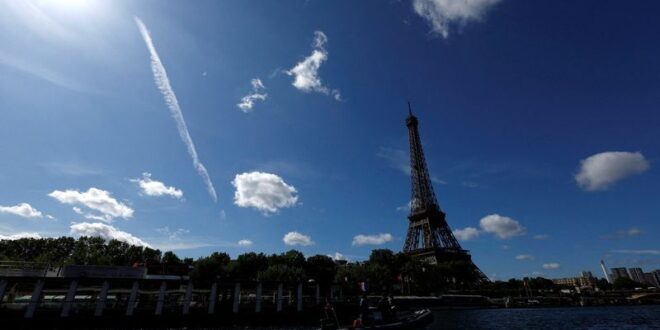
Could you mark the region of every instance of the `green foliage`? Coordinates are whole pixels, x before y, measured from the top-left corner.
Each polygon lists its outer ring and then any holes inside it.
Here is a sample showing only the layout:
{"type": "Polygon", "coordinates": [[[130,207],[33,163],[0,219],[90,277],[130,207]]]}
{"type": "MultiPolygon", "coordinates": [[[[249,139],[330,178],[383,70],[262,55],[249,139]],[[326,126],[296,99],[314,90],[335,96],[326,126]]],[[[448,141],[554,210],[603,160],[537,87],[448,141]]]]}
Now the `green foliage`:
{"type": "Polygon", "coordinates": [[[299,283],[305,280],[306,276],[304,271],[305,270],[299,267],[296,267],[283,264],[275,264],[269,266],[264,272],[261,279],[264,281],[275,282],[280,282],[290,284],[294,284],[299,283]]]}
{"type": "MultiPolygon", "coordinates": [[[[230,260],[229,254],[218,252],[195,260],[188,258],[182,260],[171,250],[161,255],[160,250],[132,245],[115,240],[106,241],[98,237],[60,238],[6,240],[0,242],[0,260],[29,261],[57,264],[74,264],[130,266],[136,263],[152,264],[162,262],[164,267],[156,267],[168,274],[189,275],[196,285],[207,286],[216,281],[260,281],[296,284],[310,279],[326,287],[332,283],[342,285],[346,295],[360,294],[358,283],[367,281],[370,293],[400,292],[404,294],[419,295],[440,294],[449,290],[473,290],[474,273],[470,263],[466,261],[445,262],[432,265],[403,253],[396,253],[387,249],[377,249],[372,251],[367,262],[335,263],[329,256],[317,255],[306,258],[300,251],[292,250],[279,254],[266,255],[252,252],[239,255],[235,260],[230,260]]],[[[537,277],[520,280],[498,281],[483,285],[479,290],[493,297],[518,296],[558,291],[558,286],[548,279],[537,277]]],[[[617,280],[613,286],[618,289],[631,289],[643,285],[624,278],[617,280]]],[[[602,289],[609,289],[610,285],[604,279],[597,284],[602,289]]]]}
{"type": "Polygon", "coordinates": [[[182,263],[181,259],[173,252],[172,251],[168,251],[164,253],[161,262],[167,264],[177,264],[182,263]]]}
{"type": "Polygon", "coordinates": [[[210,256],[199,258],[194,264],[194,266],[190,274],[191,279],[197,284],[201,284],[205,285],[224,278],[227,274],[227,269],[230,259],[229,255],[225,253],[214,252],[210,256]]]}
{"type": "Polygon", "coordinates": [[[322,255],[316,255],[308,258],[306,264],[306,273],[309,278],[314,280],[319,283],[326,285],[331,284],[334,280],[337,269],[335,262],[330,257],[322,255]]]}
{"type": "Polygon", "coordinates": [[[231,263],[232,273],[233,277],[240,280],[256,281],[260,279],[260,275],[268,268],[268,258],[262,253],[258,253],[251,252],[239,255],[236,261],[231,263]]]}
{"type": "Polygon", "coordinates": [[[286,252],[278,255],[274,254],[268,257],[268,265],[287,265],[291,267],[304,268],[305,264],[305,259],[304,255],[300,252],[296,250],[290,250],[286,252]]]}
{"type": "Polygon", "coordinates": [[[76,239],[69,237],[35,239],[27,238],[15,240],[0,240],[0,260],[40,262],[58,265],[69,264],[111,265],[130,266],[134,263],[154,262],[160,260],[160,251],[149,248],[134,246],[115,240],[106,241],[98,237],[81,237],[76,239]]]}
{"type": "Polygon", "coordinates": [[[296,250],[291,250],[278,255],[274,254],[269,256],[267,260],[268,265],[259,280],[290,283],[296,283],[306,279],[305,269],[306,267],[306,261],[304,255],[300,252],[296,250]]]}
{"type": "Polygon", "coordinates": [[[526,278],[523,280],[527,280],[530,290],[551,291],[556,291],[558,288],[558,286],[550,280],[542,277],[537,277],[535,278],[526,278]]]}
{"type": "Polygon", "coordinates": [[[611,284],[606,280],[608,279],[600,278],[602,279],[598,279],[596,286],[600,289],[603,290],[611,290],[612,288],[612,284],[611,284]]]}

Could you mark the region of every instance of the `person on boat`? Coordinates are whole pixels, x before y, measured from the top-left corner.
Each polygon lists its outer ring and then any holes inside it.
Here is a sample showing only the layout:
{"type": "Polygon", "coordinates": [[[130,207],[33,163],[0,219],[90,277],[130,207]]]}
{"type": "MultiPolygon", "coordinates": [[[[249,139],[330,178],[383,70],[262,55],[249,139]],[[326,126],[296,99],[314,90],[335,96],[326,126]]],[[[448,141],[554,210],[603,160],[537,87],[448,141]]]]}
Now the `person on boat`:
{"type": "Polygon", "coordinates": [[[364,325],[368,323],[369,313],[369,302],[366,294],[363,294],[360,300],[359,305],[359,320],[362,325],[364,325]]]}
{"type": "Polygon", "coordinates": [[[331,318],[331,314],[333,310],[333,308],[329,298],[325,298],[325,305],[324,310],[326,317],[327,318],[331,318]]]}
{"type": "Polygon", "coordinates": [[[388,299],[390,306],[390,312],[392,316],[396,318],[396,312],[397,310],[395,305],[394,304],[394,298],[393,294],[390,293],[388,299]]]}
{"type": "Polygon", "coordinates": [[[380,312],[382,316],[383,321],[389,321],[391,318],[391,306],[388,295],[384,293],[382,297],[379,301],[377,307],[380,312]]]}
{"type": "Polygon", "coordinates": [[[325,300],[325,305],[324,309],[325,315],[325,323],[333,329],[335,329],[339,327],[339,322],[335,311],[331,301],[328,297],[325,300]]]}

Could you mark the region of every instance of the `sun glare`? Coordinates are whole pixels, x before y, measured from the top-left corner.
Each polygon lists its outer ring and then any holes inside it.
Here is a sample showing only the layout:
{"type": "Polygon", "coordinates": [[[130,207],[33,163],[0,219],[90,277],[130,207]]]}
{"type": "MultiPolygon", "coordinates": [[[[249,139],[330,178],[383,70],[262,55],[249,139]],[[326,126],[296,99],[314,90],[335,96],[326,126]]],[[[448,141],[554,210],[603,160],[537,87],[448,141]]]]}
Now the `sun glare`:
{"type": "Polygon", "coordinates": [[[86,5],[89,1],[90,0],[53,0],[53,2],[55,2],[59,4],[60,5],[70,7],[78,7],[86,5]]]}
{"type": "Polygon", "coordinates": [[[65,10],[72,10],[70,9],[76,10],[84,8],[89,6],[94,0],[44,0],[40,3],[49,7],[56,7],[65,10]]]}

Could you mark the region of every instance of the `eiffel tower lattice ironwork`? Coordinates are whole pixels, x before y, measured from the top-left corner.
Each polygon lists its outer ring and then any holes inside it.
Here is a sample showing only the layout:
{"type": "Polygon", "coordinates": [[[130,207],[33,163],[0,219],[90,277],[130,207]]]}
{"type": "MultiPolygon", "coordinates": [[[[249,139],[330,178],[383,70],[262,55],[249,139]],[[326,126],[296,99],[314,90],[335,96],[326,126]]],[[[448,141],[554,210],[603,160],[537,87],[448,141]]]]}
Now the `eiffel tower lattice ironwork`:
{"type": "Polygon", "coordinates": [[[445,218],[445,214],[440,208],[435,195],[425,158],[418,129],[418,120],[412,113],[409,102],[409,115],[406,119],[406,125],[409,131],[410,151],[410,161],[412,190],[410,203],[409,226],[404,246],[404,252],[432,263],[459,261],[467,263],[474,273],[474,280],[480,283],[490,281],[472,261],[469,252],[463,249],[453,234],[445,218]]]}

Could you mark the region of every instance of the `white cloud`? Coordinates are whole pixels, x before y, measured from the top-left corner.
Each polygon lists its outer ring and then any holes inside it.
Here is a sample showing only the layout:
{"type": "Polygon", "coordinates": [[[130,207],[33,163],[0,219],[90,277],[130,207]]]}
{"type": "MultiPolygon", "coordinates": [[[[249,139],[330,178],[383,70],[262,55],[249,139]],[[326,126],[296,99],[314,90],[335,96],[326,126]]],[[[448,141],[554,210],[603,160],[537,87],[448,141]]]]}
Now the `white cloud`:
{"type": "Polygon", "coordinates": [[[660,250],[637,250],[625,249],[621,249],[619,250],[613,250],[612,252],[616,253],[629,254],[643,254],[656,255],[660,255],[660,250]]]}
{"type": "Polygon", "coordinates": [[[195,147],[189,132],[176,96],[171,86],[165,69],[153,44],[149,31],[142,21],[138,17],[134,17],[146,45],[150,53],[152,71],[154,76],[154,80],[158,88],[163,96],[172,116],[174,119],[181,139],[186,146],[193,163],[194,167],[205,183],[209,194],[216,203],[217,201],[217,195],[215,189],[208,173],[205,167],[200,161],[195,147]]]}
{"type": "Polygon", "coordinates": [[[412,204],[412,200],[405,205],[403,205],[396,207],[396,211],[406,212],[410,210],[412,204]]]}
{"type": "Polygon", "coordinates": [[[236,105],[244,112],[251,112],[253,108],[256,101],[258,100],[265,101],[268,95],[269,94],[261,92],[265,89],[265,87],[262,82],[259,78],[255,78],[251,80],[252,90],[250,93],[242,98],[240,103],[236,105]]]}
{"type": "Polygon", "coordinates": [[[431,176],[430,178],[432,182],[439,184],[446,185],[447,183],[448,182],[444,180],[434,176],[431,176]]]}
{"type": "Polygon", "coordinates": [[[289,232],[283,237],[283,241],[286,245],[293,246],[299,245],[300,246],[309,246],[315,244],[312,240],[310,236],[306,235],[296,232],[289,232]]]}
{"type": "Polygon", "coordinates": [[[243,239],[241,240],[239,240],[237,244],[242,247],[248,247],[253,245],[253,242],[251,240],[243,239]]]}
{"type": "Polygon", "coordinates": [[[134,210],[112,197],[110,192],[92,187],[85,192],[80,192],[76,190],[67,190],[63,191],[55,190],[48,195],[62,203],[72,205],[80,205],[101,213],[100,215],[89,214],[85,214],[81,208],[73,206],[74,212],[83,215],[87,218],[111,222],[114,218],[119,217],[127,219],[132,217],[134,210]]]}
{"type": "Polygon", "coordinates": [[[575,179],[578,185],[585,191],[596,191],[605,190],[611,185],[618,181],[630,176],[642,173],[650,167],[649,163],[641,153],[637,152],[603,152],[591,156],[581,161],[581,167],[579,173],[575,175],[575,179]]]}
{"type": "Polygon", "coordinates": [[[413,8],[416,13],[428,21],[433,33],[441,35],[445,38],[449,37],[450,25],[456,24],[460,27],[471,21],[479,21],[488,9],[500,1],[498,0],[413,0],[413,8]]]}
{"type": "Polygon", "coordinates": [[[407,152],[403,150],[384,147],[380,147],[378,153],[377,151],[376,156],[385,160],[386,160],[389,166],[400,171],[401,172],[406,175],[410,175],[411,171],[410,164],[410,160],[407,152]]]}
{"type": "Polygon", "coordinates": [[[533,238],[537,240],[544,240],[550,237],[548,236],[550,235],[544,234],[537,234],[539,235],[535,235],[533,238]]]}
{"type": "Polygon", "coordinates": [[[328,53],[324,46],[327,42],[327,36],[321,31],[315,31],[314,36],[313,49],[311,54],[302,61],[298,63],[292,68],[284,73],[290,76],[294,76],[294,80],[292,84],[294,87],[304,92],[309,92],[313,91],[333,96],[336,100],[341,101],[341,92],[336,89],[331,89],[323,85],[320,77],[318,71],[322,63],[326,61],[328,57],[328,53]]]}
{"type": "Polygon", "coordinates": [[[174,230],[170,230],[168,226],[166,226],[161,228],[157,228],[156,231],[161,234],[168,237],[171,240],[180,240],[180,239],[182,235],[190,233],[190,231],[186,229],[180,228],[178,228],[174,230]]]}
{"type": "Polygon", "coordinates": [[[73,209],[72,210],[77,214],[81,215],[85,215],[85,213],[83,212],[81,208],[75,206],[71,208],[73,209]]]}
{"type": "Polygon", "coordinates": [[[525,254],[520,254],[522,255],[518,255],[514,258],[517,260],[522,260],[520,261],[529,260],[534,260],[535,258],[534,256],[525,254]]]}
{"type": "Polygon", "coordinates": [[[0,213],[8,213],[27,218],[42,218],[43,214],[39,211],[31,206],[30,204],[26,203],[19,203],[18,205],[12,206],[0,206],[0,213]]]}
{"type": "Polygon", "coordinates": [[[68,160],[70,161],[58,162],[52,162],[41,164],[41,166],[50,172],[57,175],[68,176],[93,176],[100,175],[104,173],[104,171],[81,162],[68,160]]]}
{"type": "Polygon", "coordinates": [[[81,215],[87,219],[99,221],[112,221],[110,220],[112,219],[108,220],[106,217],[88,213],[85,213],[81,208],[77,207],[74,206],[72,209],[75,213],[81,215]]]}
{"type": "Polygon", "coordinates": [[[143,179],[130,179],[131,182],[137,182],[143,193],[149,196],[159,196],[168,195],[175,198],[179,199],[183,197],[183,192],[179,189],[172,186],[167,186],[162,182],[151,179],[151,174],[147,172],[143,172],[143,179]]]}
{"type": "Polygon", "coordinates": [[[480,232],[479,230],[473,227],[468,227],[461,229],[457,229],[453,231],[454,236],[459,240],[464,241],[468,241],[472,239],[476,238],[479,236],[480,232]]]}
{"type": "Polygon", "coordinates": [[[532,275],[539,277],[539,276],[543,276],[544,274],[544,273],[536,271],[534,271],[533,273],[532,271],[532,275]]]}
{"type": "Polygon", "coordinates": [[[463,184],[462,185],[468,188],[475,188],[479,187],[479,184],[474,182],[469,181],[465,181],[461,183],[463,184]]]}
{"type": "MultiPolygon", "coordinates": [[[[60,202],[66,204],[84,206],[92,210],[100,212],[102,215],[96,215],[90,214],[84,215],[88,218],[111,222],[114,218],[119,217],[126,219],[132,217],[134,210],[113,198],[110,192],[92,187],[85,192],[80,192],[76,190],[67,190],[63,191],[55,190],[48,195],[54,198],[60,202]]],[[[75,213],[83,214],[82,210],[78,207],[74,207],[75,213]]]]}
{"type": "Polygon", "coordinates": [[[507,239],[525,234],[526,229],[515,220],[505,216],[501,216],[497,214],[493,214],[485,217],[480,220],[480,227],[486,232],[491,233],[495,235],[501,239],[507,239]]]}
{"type": "Polygon", "coordinates": [[[236,188],[234,198],[234,203],[240,207],[252,207],[257,209],[265,215],[277,212],[280,208],[286,208],[294,206],[298,199],[296,187],[287,184],[282,178],[274,174],[254,171],[256,172],[237,174],[231,183],[236,188]]]}
{"type": "Polygon", "coordinates": [[[344,255],[336,251],[334,255],[331,254],[327,256],[331,258],[335,261],[344,261],[348,260],[344,255]]]}
{"type": "Polygon", "coordinates": [[[133,245],[151,247],[149,244],[138,238],[128,233],[106,224],[100,223],[90,223],[85,222],[81,223],[75,223],[70,226],[70,231],[72,235],[87,236],[91,236],[100,237],[106,240],[115,239],[133,245]]]}
{"type": "Polygon", "coordinates": [[[634,227],[624,230],[618,230],[615,232],[611,234],[601,236],[601,238],[606,239],[623,239],[640,235],[644,232],[638,228],[634,227]]]}
{"type": "Polygon", "coordinates": [[[220,246],[216,243],[209,243],[197,241],[185,241],[177,240],[173,241],[169,240],[162,242],[152,242],[152,248],[157,248],[162,251],[166,251],[170,250],[173,251],[182,250],[195,249],[209,247],[213,247],[220,246]]]}
{"type": "Polygon", "coordinates": [[[51,70],[46,67],[42,67],[36,62],[29,62],[23,58],[14,57],[0,51],[0,65],[4,65],[43,80],[59,87],[63,87],[63,88],[78,92],[96,92],[95,90],[83,84],[69,78],[57,72],[51,70]]]}
{"type": "Polygon", "coordinates": [[[384,244],[393,240],[393,236],[388,233],[379,233],[381,234],[365,235],[356,235],[353,239],[352,244],[353,246],[370,245],[380,245],[384,244]]]}
{"type": "Polygon", "coordinates": [[[28,238],[39,239],[43,237],[40,234],[36,233],[24,232],[20,232],[22,233],[18,233],[9,235],[0,235],[0,240],[15,240],[24,238],[28,238]]]}
{"type": "Polygon", "coordinates": [[[551,270],[559,269],[560,268],[560,264],[558,263],[545,263],[547,264],[543,264],[542,266],[544,269],[551,270]]]}

